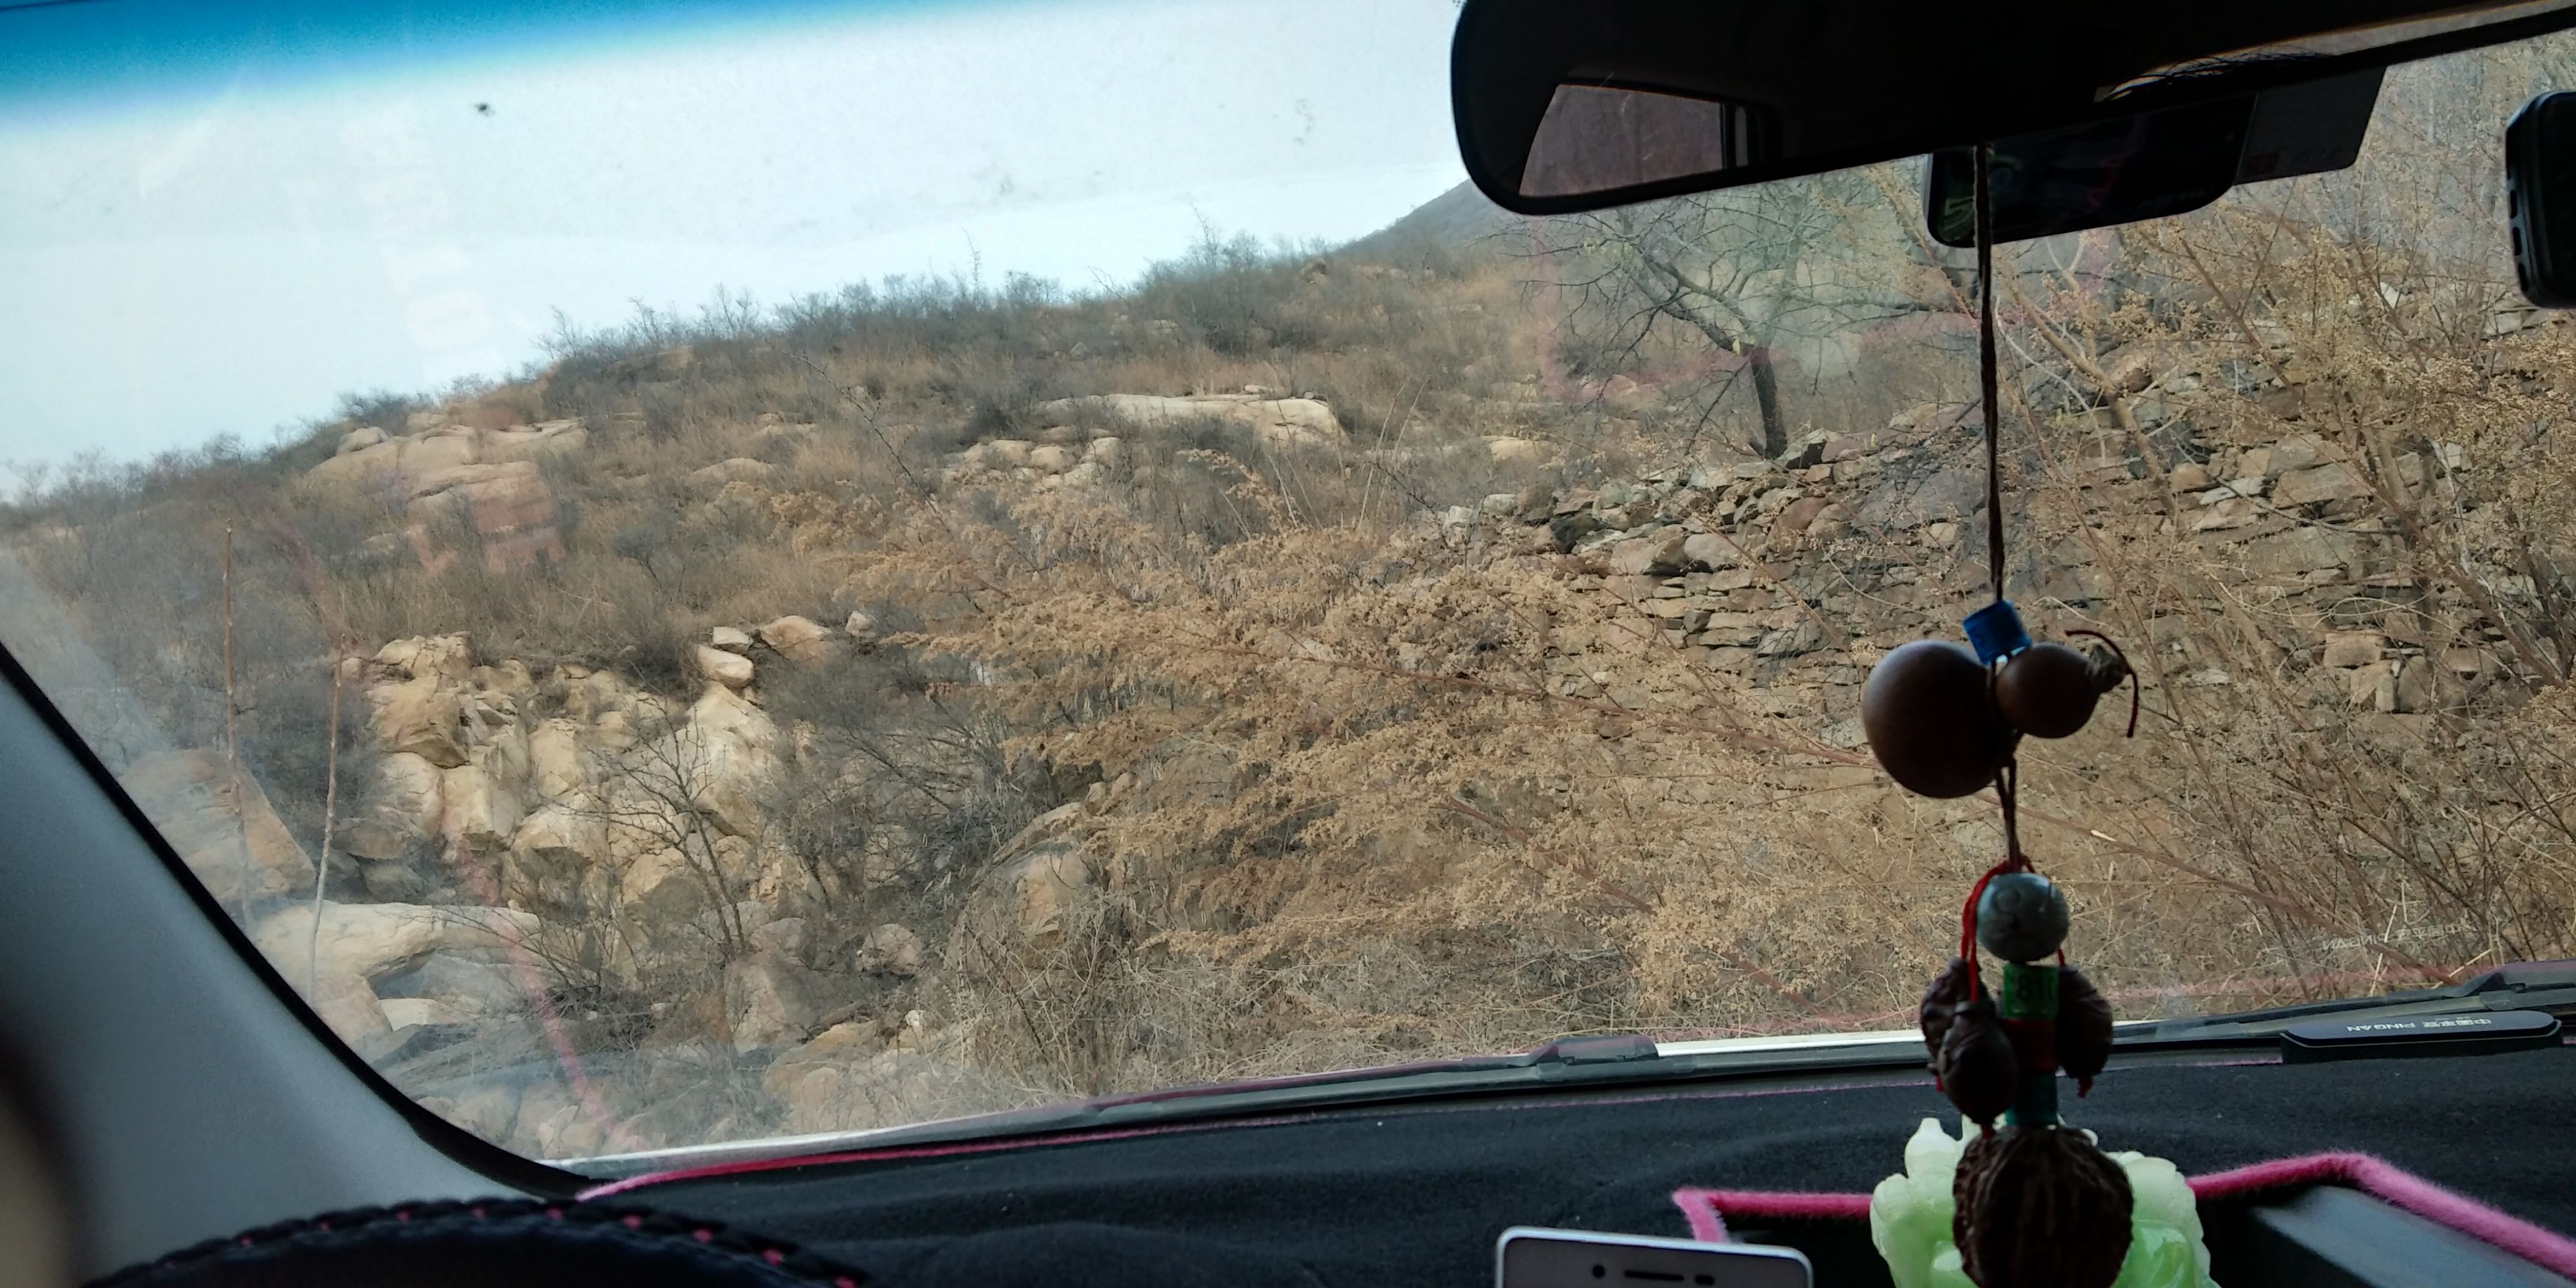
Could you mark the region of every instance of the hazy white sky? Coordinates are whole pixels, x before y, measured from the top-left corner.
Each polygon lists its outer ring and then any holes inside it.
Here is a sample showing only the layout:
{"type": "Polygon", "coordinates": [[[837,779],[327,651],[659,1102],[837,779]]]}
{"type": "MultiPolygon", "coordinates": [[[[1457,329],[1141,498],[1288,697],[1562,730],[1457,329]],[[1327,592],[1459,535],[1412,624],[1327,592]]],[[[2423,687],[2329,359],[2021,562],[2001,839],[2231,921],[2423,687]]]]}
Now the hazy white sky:
{"type": "Polygon", "coordinates": [[[344,390],[417,390],[534,361],[558,309],[582,327],[618,322],[639,302],[693,310],[722,285],[771,301],[890,274],[1027,271],[1078,286],[1124,281],[1212,228],[1270,238],[1342,240],[1375,229],[1462,179],[1447,115],[1445,64],[1452,0],[1128,0],[825,16],[614,49],[433,66],[282,87],[246,74],[153,105],[0,114],[0,459],[59,459],[91,447],[125,459],[231,432],[260,443],[277,427],[325,414],[344,390]]]}

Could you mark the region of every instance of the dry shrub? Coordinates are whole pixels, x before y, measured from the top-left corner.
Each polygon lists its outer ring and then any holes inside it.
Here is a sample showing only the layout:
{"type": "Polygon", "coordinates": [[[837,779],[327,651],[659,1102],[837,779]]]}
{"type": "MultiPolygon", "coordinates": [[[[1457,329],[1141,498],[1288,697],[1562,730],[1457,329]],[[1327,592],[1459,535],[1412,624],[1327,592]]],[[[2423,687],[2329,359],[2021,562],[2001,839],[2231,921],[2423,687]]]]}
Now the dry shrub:
{"type": "MultiPolygon", "coordinates": [[[[584,417],[591,446],[544,468],[562,515],[563,557],[494,571],[453,526],[429,535],[467,557],[424,567],[390,502],[288,485],[329,433],[261,459],[230,449],[59,481],[10,512],[14,543],[144,711],[192,745],[220,723],[208,554],[226,521],[240,532],[252,765],[301,828],[333,643],[466,630],[482,657],[607,666],[675,695],[696,684],[687,651],[712,626],[869,612],[888,641],[821,668],[761,667],[761,695],[794,744],[773,833],[811,878],[812,965],[843,989],[832,1016],[938,1011],[964,1054],[1029,1098],[1509,1047],[1585,1030],[1734,1033],[1903,1023],[1927,973],[1957,942],[1956,902],[2002,847],[1993,805],[1909,798],[1879,776],[1851,724],[1859,681],[1883,649],[1953,625],[1986,595],[1979,502],[1942,514],[1966,535],[1868,515],[1875,491],[1983,469],[1972,430],[1929,432],[1903,466],[1831,467],[1796,486],[1853,503],[1839,532],[1761,548],[1779,477],[1663,494],[1755,547],[1748,606],[1815,624],[1812,643],[1721,672],[1633,611],[1596,555],[1560,556],[1541,527],[1433,516],[1499,494],[1742,459],[1759,418],[1687,317],[1625,313],[1617,286],[1640,229],[1712,241],[1781,203],[1633,211],[1582,240],[1530,228],[1400,262],[1213,243],[1121,295],[1073,296],[1028,281],[887,283],[758,313],[742,301],[566,341],[543,376],[471,391],[469,418],[584,417]],[[1082,487],[950,471],[962,446],[1051,428],[1038,405],[1077,394],[1230,392],[1249,386],[1327,399],[1350,445],[1284,449],[1222,426],[1121,427],[1128,464],[1082,487]],[[1088,883],[1039,943],[965,916],[1033,822],[1082,855],[1088,883]],[[856,939],[887,920],[920,929],[940,964],[916,984],[852,979],[856,939]],[[1482,440],[1501,433],[1556,444],[1565,460],[1544,470],[1497,466],[1482,440]],[[690,475],[741,456],[769,467],[732,484],[690,475]]],[[[2568,759],[2576,538],[2562,504],[2576,469],[2562,426],[2570,328],[2499,324],[2511,279],[2492,248],[2494,161],[2452,143],[2556,64],[2559,44],[2395,73],[2361,171],[2248,190],[2199,215],[2018,249],[2004,307],[2010,591],[2043,633],[2092,626],[2123,641],[2147,682],[2138,738],[2119,738],[2117,714],[2022,755],[2026,842],[2080,909],[2073,951],[2129,1016],[2347,993],[2576,950],[2576,770],[2568,759]],[[2299,436],[2359,487],[2209,530],[2182,466],[2215,476],[2299,436]],[[2325,666],[2328,631],[2375,633],[2385,672],[2325,666]],[[2278,567],[2282,543],[2316,542],[2333,560],[2278,567]]],[[[1784,429],[1878,435],[1894,409],[1973,396],[1957,266],[1922,243],[1909,177],[1884,169],[1805,186],[1834,224],[1806,246],[1712,247],[1693,271],[1741,271],[1722,331],[1778,349],[1784,429]]],[[[611,1017],[600,1044],[640,1041],[620,1016],[708,1005],[706,981],[611,970],[601,908],[550,908],[564,1006],[611,1017]]],[[[698,1050],[708,1107],[677,1133],[773,1123],[729,1052],[698,1050]]],[[[373,396],[343,413],[391,421],[411,405],[373,396]]]]}

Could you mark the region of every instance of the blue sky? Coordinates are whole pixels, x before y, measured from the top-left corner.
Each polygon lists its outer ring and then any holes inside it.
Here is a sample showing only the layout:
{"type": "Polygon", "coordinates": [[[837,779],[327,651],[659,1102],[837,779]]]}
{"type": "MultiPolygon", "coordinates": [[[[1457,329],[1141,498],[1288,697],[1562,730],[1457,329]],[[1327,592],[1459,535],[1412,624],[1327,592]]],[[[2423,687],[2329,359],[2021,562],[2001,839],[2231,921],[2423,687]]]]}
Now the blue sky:
{"type": "Polygon", "coordinates": [[[176,4],[161,0],[98,0],[0,17],[0,460],[58,460],[87,449],[126,459],[232,432],[252,441],[328,410],[343,390],[427,388],[532,363],[559,310],[580,327],[616,323],[638,303],[691,310],[724,286],[769,301],[891,274],[1026,271],[1081,287],[1121,283],[1211,228],[1269,239],[1342,240],[1380,226],[1461,179],[1445,107],[1450,0],[1133,0],[1061,4],[592,3],[534,8],[461,0],[364,9],[341,3],[176,4]]]}

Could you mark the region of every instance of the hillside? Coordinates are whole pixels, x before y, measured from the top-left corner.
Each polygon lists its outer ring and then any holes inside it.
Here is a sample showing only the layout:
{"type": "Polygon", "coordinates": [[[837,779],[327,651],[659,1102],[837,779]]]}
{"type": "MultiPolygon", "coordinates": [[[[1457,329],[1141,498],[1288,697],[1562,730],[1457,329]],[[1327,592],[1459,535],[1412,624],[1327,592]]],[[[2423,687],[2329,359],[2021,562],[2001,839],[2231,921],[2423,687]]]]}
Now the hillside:
{"type": "MultiPolygon", "coordinates": [[[[1605,219],[1499,231],[1454,192],[1376,239],[1313,258],[1212,243],[1114,296],[934,283],[853,289],[752,320],[655,318],[576,344],[539,372],[433,399],[365,398],[276,453],[213,452],[70,479],[9,509],[9,641],[202,878],[341,1033],[407,1090],[490,1139],[547,1158],[887,1124],[1097,1092],[1522,1046],[1568,1032],[1742,1033],[1900,1024],[1956,934],[1956,897],[2001,851],[1993,804],[1900,794],[1859,743],[1858,686],[1885,649],[1955,627],[1986,596],[1982,443],[1951,264],[1904,253],[1903,203],[1844,205],[1854,267],[1797,273],[1798,290],[1873,307],[1745,356],[1675,329],[1591,331],[1624,225],[1605,219]]],[[[2111,700],[2083,734],[2022,750],[2025,842],[2079,909],[2073,952],[2128,1018],[2404,985],[2472,963],[2576,951],[2567,692],[2576,532],[2550,499],[2575,475],[2560,423],[2576,335],[2506,301],[2507,271],[2418,242],[2352,243],[2254,198],[2090,243],[2083,275],[2025,247],[2011,282],[2006,468],[2010,590],[2039,634],[2108,633],[2145,679],[2136,738],[2111,700]]]]}

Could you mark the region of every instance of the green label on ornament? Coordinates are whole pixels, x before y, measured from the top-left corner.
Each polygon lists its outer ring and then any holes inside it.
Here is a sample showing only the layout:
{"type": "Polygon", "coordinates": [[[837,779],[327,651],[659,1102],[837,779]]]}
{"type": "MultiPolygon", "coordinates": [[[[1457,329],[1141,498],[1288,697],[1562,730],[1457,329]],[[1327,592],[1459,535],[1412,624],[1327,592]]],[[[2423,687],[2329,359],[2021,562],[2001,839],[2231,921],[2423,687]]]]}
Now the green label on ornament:
{"type": "Polygon", "coordinates": [[[2058,970],[2055,966],[2008,962],[2003,967],[2001,995],[1998,1000],[1999,1015],[2007,1019],[2054,1020],[2058,1013],[2058,970]]]}

